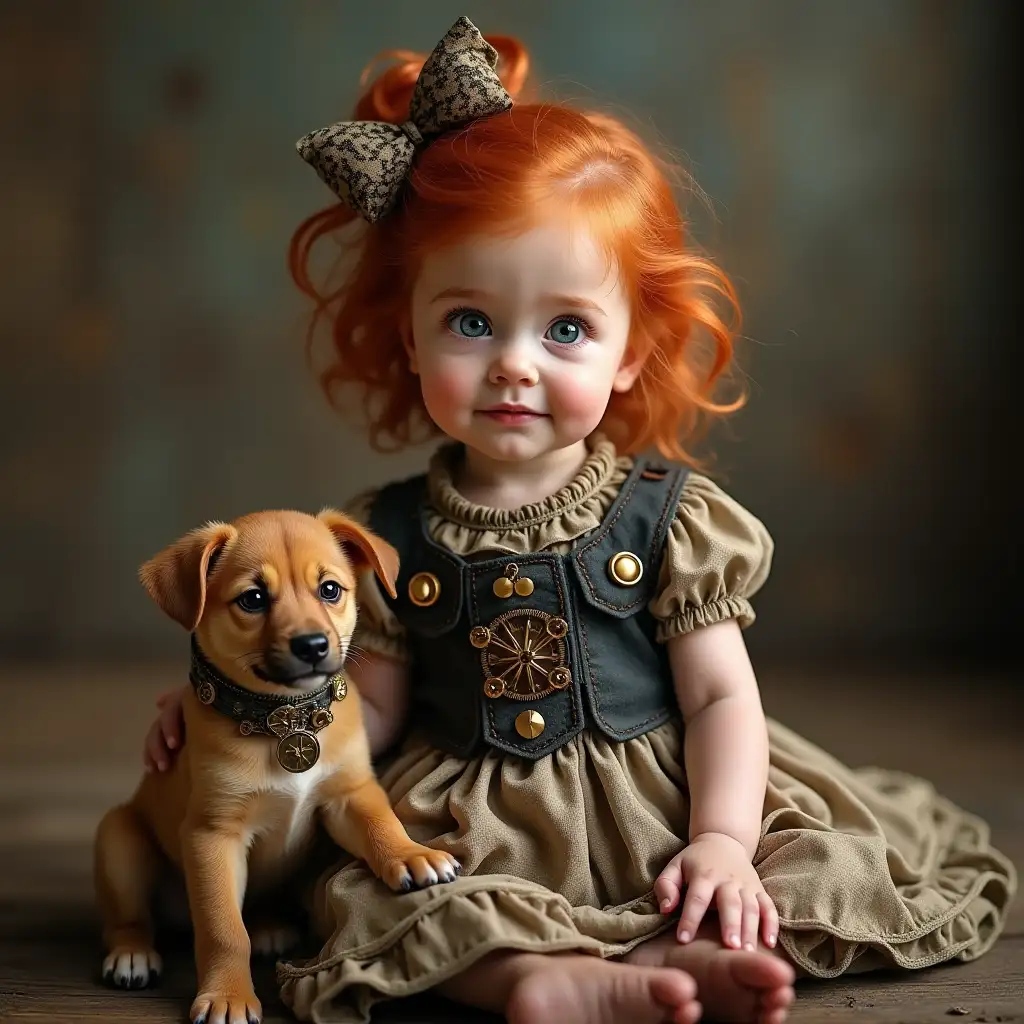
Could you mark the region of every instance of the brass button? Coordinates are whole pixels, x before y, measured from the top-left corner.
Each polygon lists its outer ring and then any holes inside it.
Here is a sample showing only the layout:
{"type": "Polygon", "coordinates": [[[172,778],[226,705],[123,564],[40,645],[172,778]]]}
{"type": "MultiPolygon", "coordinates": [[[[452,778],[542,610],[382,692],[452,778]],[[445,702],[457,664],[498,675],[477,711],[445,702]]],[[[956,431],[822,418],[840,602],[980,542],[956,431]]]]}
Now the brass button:
{"type": "Polygon", "coordinates": [[[514,585],[515,593],[521,597],[526,597],[532,594],[535,588],[532,580],[526,577],[521,577],[516,580],[514,585]]]}
{"type": "Polygon", "coordinates": [[[492,588],[495,595],[500,598],[507,598],[511,596],[514,591],[514,585],[512,580],[507,577],[502,576],[495,581],[492,588]]]}
{"type": "Polygon", "coordinates": [[[484,692],[487,697],[492,699],[496,699],[502,696],[505,691],[505,684],[502,679],[495,677],[489,677],[484,684],[484,692]]]}
{"type": "Polygon", "coordinates": [[[427,572],[418,572],[410,580],[408,586],[408,594],[412,603],[419,607],[429,607],[438,600],[440,593],[440,581],[434,574],[427,572]]]}
{"type": "Polygon", "coordinates": [[[520,736],[526,739],[534,739],[541,735],[545,727],[545,721],[541,714],[533,709],[519,713],[515,721],[515,727],[520,736]]]}
{"type": "Polygon", "coordinates": [[[553,617],[547,621],[546,628],[548,633],[555,638],[562,638],[568,633],[568,624],[564,619],[557,617],[553,617]]]}
{"type": "Polygon", "coordinates": [[[639,557],[627,551],[616,554],[609,560],[608,571],[613,580],[623,586],[631,586],[636,584],[641,578],[643,574],[643,567],[639,557]]]}
{"type": "Polygon", "coordinates": [[[475,647],[486,647],[491,641],[491,631],[485,626],[474,626],[469,632],[469,642],[475,647]]]}

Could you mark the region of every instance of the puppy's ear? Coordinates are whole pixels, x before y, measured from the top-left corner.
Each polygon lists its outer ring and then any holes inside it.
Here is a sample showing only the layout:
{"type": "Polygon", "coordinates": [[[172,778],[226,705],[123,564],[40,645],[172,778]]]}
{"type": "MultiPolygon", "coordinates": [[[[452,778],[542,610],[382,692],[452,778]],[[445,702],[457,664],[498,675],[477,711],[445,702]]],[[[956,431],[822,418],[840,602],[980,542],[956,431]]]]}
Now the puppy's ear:
{"type": "Polygon", "coordinates": [[[392,598],[398,596],[395,585],[399,569],[399,559],[397,551],[379,536],[359,524],[349,517],[333,509],[324,509],[317,516],[330,530],[352,560],[356,570],[371,567],[392,598]]]}
{"type": "Polygon", "coordinates": [[[151,597],[164,612],[190,632],[195,629],[201,619],[205,604],[207,587],[207,577],[212,561],[237,535],[235,528],[225,523],[212,522],[194,530],[141,566],[139,573],[140,579],[151,597]]]}

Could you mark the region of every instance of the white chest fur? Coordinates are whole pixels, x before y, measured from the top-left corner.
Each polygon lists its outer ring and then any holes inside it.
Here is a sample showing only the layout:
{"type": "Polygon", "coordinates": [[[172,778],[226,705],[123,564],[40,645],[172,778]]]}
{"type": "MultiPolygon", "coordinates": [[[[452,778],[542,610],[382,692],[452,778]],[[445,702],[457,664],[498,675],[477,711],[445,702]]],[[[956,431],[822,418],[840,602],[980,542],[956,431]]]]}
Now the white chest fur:
{"type": "Polygon", "coordinates": [[[316,827],[320,785],[336,767],[321,760],[305,772],[293,773],[282,767],[274,757],[264,768],[257,792],[253,796],[250,818],[249,869],[250,885],[277,878],[295,864],[312,838],[316,827]]]}

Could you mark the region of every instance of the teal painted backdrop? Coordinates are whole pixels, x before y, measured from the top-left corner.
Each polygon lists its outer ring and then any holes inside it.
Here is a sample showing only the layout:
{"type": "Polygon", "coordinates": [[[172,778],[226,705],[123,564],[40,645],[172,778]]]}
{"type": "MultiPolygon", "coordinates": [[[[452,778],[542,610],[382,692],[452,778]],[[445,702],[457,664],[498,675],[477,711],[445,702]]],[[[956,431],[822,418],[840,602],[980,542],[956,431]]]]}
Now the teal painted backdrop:
{"type": "Polygon", "coordinates": [[[716,444],[724,483],[767,522],[778,543],[775,573],[761,598],[750,645],[766,657],[890,655],[919,658],[1007,655],[1021,610],[1016,581],[1019,456],[1000,449],[1015,422],[1010,381],[1019,360],[1006,323],[1008,276],[999,247],[1009,188],[1002,123],[1003,4],[944,0],[721,2],[578,0],[465,3],[386,0],[370,4],[320,0],[7,2],[0,6],[0,347],[0,394],[6,422],[0,441],[0,641],[9,656],[165,653],[180,650],[181,638],[147,601],[134,576],[137,564],[199,521],[268,506],[317,507],[424,464],[423,449],[388,458],[371,454],[358,431],[328,412],[302,361],[303,312],[285,271],[284,254],[292,227],[329,197],[293,150],[296,137],[350,113],[363,65],[389,46],[428,49],[460,13],[487,31],[514,33],[530,47],[541,93],[620,112],[686,162],[712,203],[689,202],[697,236],[735,277],[745,306],[750,405],[716,444]]]}

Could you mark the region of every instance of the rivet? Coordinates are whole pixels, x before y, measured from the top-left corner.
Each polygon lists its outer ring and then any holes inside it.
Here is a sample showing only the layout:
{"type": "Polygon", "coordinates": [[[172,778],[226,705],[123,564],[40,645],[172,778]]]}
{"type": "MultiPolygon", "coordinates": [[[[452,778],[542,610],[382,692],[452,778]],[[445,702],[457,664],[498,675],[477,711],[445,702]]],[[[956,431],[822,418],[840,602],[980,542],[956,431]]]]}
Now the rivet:
{"type": "Polygon", "coordinates": [[[528,710],[519,714],[515,720],[515,727],[520,736],[526,739],[535,739],[544,731],[545,723],[543,716],[535,710],[528,710]]]}

